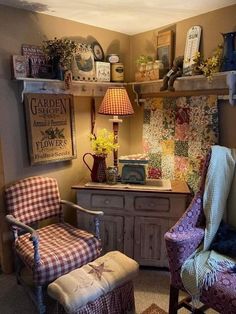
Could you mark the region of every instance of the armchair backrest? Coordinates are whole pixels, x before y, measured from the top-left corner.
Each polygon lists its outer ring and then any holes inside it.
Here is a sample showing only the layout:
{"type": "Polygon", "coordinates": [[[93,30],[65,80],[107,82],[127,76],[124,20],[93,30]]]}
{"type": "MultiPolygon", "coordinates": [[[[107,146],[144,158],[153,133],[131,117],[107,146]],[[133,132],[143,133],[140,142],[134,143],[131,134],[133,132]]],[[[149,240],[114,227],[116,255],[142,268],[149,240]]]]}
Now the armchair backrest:
{"type": "Polygon", "coordinates": [[[12,184],[5,189],[5,199],[8,213],[13,215],[17,219],[26,224],[30,224],[41,220],[55,216],[61,216],[62,210],[60,203],[60,197],[57,183],[56,179],[45,177],[36,176],[23,179],[12,184]]]}

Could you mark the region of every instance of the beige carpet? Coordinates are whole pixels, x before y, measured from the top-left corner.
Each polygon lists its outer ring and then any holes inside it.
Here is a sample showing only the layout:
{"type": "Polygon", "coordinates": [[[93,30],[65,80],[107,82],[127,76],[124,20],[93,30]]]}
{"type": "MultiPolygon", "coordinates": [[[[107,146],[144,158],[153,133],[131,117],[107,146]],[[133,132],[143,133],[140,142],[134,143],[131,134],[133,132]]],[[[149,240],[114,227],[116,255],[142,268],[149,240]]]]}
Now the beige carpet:
{"type": "Polygon", "coordinates": [[[146,310],[141,313],[142,314],[166,314],[168,313],[155,304],[152,304],[151,306],[146,309],[146,310]]]}
{"type": "MultiPolygon", "coordinates": [[[[159,305],[157,306],[165,311],[159,313],[161,314],[168,313],[169,291],[169,272],[150,268],[145,269],[141,269],[138,276],[134,282],[134,288],[136,310],[136,314],[157,314],[159,312],[144,312],[153,304],[159,305]]],[[[0,314],[37,314],[34,306],[29,298],[25,293],[22,286],[16,284],[16,281],[14,275],[8,275],[0,274],[0,314]]],[[[180,309],[177,314],[189,314],[189,312],[185,309],[180,309]]],[[[208,314],[218,313],[212,310],[205,312],[208,314]]]]}

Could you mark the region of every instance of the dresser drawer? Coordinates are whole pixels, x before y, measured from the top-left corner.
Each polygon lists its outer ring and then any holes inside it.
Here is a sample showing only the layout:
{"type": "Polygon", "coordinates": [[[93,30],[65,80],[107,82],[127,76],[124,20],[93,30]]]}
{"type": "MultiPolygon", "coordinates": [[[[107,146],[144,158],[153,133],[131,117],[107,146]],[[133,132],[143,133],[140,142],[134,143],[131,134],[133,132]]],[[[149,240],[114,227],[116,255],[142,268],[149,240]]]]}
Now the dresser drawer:
{"type": "Polygon", "coordinates": [[[170,210],[170,202],[169,198],[161,197],[140,197],[136,196],[134,200],[134,209],[137,210],[153,211],[158,212],[169,212],[170,210]]]}
{"type": "Polygon", "coordinates": [[[91,207],[94,208],[116,208],[123,209],[124,207],[125,201],[123,196],[116,195],[98,194],[92,194],[91,197],[91,207]]]}

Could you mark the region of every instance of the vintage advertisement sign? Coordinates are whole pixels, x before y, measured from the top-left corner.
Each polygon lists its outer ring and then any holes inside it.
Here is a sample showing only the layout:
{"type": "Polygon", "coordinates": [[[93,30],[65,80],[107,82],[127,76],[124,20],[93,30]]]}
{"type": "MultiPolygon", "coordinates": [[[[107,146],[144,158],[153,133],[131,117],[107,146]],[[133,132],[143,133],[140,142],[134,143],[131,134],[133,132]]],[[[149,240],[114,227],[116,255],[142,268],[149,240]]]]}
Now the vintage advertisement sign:
{"type": "Polygon", "coordinates": [[[31,164],[46,163],[72,159],[76,157],[74,125],[74,117],[73,96],[65,94],[33,94],[25,94],[24,102],[26,118],[30,160],[31,164]]]}

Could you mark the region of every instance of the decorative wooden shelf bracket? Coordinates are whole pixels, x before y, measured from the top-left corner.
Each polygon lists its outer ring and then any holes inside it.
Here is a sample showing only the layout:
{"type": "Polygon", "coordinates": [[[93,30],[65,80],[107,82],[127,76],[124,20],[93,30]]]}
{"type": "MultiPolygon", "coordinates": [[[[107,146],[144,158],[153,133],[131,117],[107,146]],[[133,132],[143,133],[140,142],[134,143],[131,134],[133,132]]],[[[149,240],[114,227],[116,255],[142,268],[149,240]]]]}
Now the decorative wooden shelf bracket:
{"type": "Polygon", "coordinates": [[[206,95],[218,95],[219,99],[229,100],[230,105],[236,105],[236,71],[230,71],[228,72],[220,72],[213,75],[212,81],[207,80],[203,75],[181,77],[176,80],[174,84],[175,90],[174,92],[164,91],[160,92],[160,88],[162,85],[162,80],[151,81],[143,82],[132,82],[132,88],[136,98],[135,101],[138,105],[145,101],[145,98],[160,97],[178,97],[183,96],[206,95]]]}

